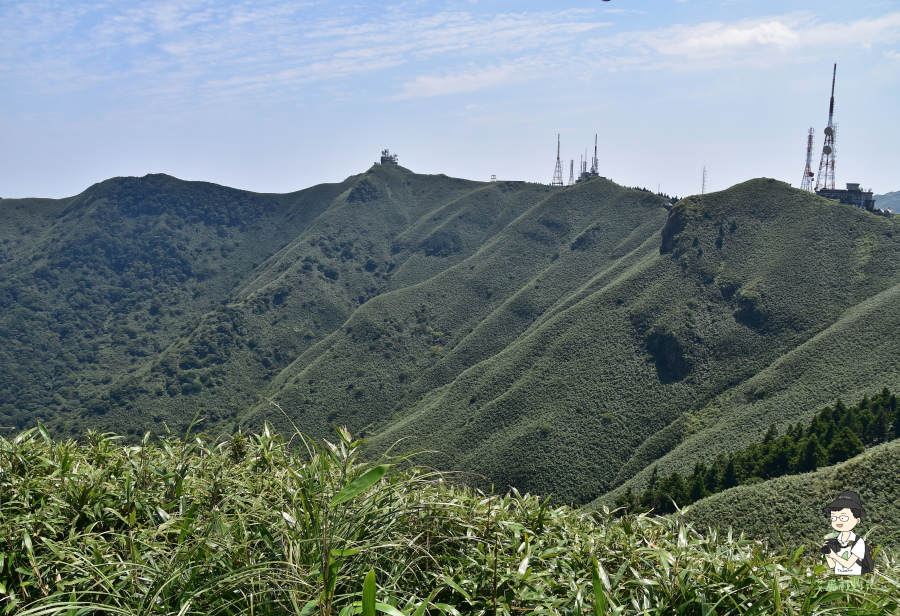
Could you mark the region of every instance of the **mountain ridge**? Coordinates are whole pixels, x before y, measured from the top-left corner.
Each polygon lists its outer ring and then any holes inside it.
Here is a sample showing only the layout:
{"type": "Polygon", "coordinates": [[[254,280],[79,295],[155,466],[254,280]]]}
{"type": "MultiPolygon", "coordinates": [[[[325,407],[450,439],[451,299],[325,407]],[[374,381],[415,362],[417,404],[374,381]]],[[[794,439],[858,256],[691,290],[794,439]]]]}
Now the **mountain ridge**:
{"type": "Polygon", "coordinates": [[[900,281],[897,223],[761,178],[715,193],[691,196],[672,207],[665,198],[598,178],[566,188],[519,182],[481,182],[417,174],[397,165],[377,165],[344,181],[281,195],[251,193],[157,175],[107,180],[68,200],[2,200],[0,208],[18,222],[0,234],[0,334],[8,343],[0,376],[0,420],[20,428],[40,420],[64,434],[97,426],[133,434],[184,429],[199,410],[211,432],[259,427],[264,421],[323,435],[336,423],[367,434],[373,453],[402,438],[434,452],[427,462],[465,472],[479,485],[513,486],[578,504],[610,499],[628,486],[639,489],[652,463],[667,471],[693,466],[695,458],[756,438],[779,408],[784,422],[797,421],[831,400],[900,387],[900,371],[889,348],[898,322],[889,316],[900,281]],[[820,355],[840,347],[845,357],[831,363],[820,355]]]}

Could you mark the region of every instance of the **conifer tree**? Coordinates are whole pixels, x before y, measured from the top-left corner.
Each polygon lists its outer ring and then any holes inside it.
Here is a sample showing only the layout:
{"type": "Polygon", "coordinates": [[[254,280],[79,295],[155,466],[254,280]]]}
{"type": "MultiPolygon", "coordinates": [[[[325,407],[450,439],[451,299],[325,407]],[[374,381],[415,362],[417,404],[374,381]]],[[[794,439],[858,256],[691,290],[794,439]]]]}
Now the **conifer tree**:
{"type": "Polygon", "coordinates": [[[769,428],[763,439],[762,444],[767,445],[774,441],[778,436],[778,431],[776,426],[773,422],[769,428]]]}
{"type": "Polygon", "coordinates": [[[843,426],[836,434],[828,449],[829,463],[833,464],[847,460],[863,452],[864,446],[861,440],[848,427],[843,426]]]}
{"type": "Polygon", "coordinates": [[[728,462],[723,473],[722,482],[722,488],[727,489],[737,486],[739,482],[736,470],[735,460],[732,457],[728,462]]]}
{"type": "Polygon", "coordinates": [[[814,471],[820,466],[824,465],[828,459],[828,453],[822,446],[817,436],[814,434],[806,439],[803,448],[797,468],[797,472],[801,473],[814,471]]]}
{"type": "Polygon", "coordinates": [[[792,456],[792,443],[788,437],[783,437],[769,444],[769,450],[763,465],[763,478],[774,478],[788,473],[790,460],[792,456]]]}

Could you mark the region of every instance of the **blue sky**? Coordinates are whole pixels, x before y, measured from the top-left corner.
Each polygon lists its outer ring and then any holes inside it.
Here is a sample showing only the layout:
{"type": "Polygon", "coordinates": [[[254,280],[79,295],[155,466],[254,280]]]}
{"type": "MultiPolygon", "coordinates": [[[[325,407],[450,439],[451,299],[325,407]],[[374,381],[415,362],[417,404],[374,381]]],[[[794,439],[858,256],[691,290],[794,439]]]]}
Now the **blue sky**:
{"type": "Polygon", "coordinates": [[[389,147],[410,170],[488,181],[493,173],[500,179],[551,182],[560,132],[566,180],[571,159],[578,161],[599,133],[600,173],[626,186],[642,186],[680,196],[700,191],[704,165],[708,171],[707,190],[719,190],[754,177],[772,177],[798,185],[803,171],[807,129],[816,127],[815,166],[826,125],[833,63],[838,62],[835,119],[838,125],[836,182],[859,182],[879,193],[900,190],[900,3],[896,0],[598,0],[558,3],[493,0],[426,2],[290,2],[283,0],[0,0],[0,197],[67,197],[109,177],[161,172],[261,192],[287,192],[363,172],[389,147]]]}

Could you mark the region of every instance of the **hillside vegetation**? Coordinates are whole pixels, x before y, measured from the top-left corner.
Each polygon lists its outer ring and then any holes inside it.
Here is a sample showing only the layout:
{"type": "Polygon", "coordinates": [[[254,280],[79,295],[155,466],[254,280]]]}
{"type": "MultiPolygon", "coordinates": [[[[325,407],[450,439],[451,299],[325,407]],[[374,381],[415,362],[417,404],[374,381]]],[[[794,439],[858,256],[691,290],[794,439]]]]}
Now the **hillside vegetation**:
{"type": "Polygon", "coordinates": [[[814,471],[820,467],[846,461],[863,452],[867,448],[900,438],[900,406],[896,397],[886,389],[871,400],[866,396],[857,404],[848,408],[839,399],[834,408],[826,407],[816,415],[807,427],[798,422],[781,436],[773,423],[762,441],[729,455],[719,454],[711,465],[698,461],[689,477],[676,472],[660,478],[653,468],[647,488],[641,494],[633,494],[630,489],[616,499],[616,507],[624,511],[651,511],[657,513],[671,513],[715,493],[743,484],[757,483],[768,479],[814,471]]]}
{"type": "Polygon", "coordinates": [[[584,512],[549,506],[546,499],[515,493],[488,495],[457,485],[451,476],[429,473],[411,465],[410,455],[360,461],[360,443],[342,428],[329,443],[295,434],[288,443],[266,427],[258,434],[239,434],[219,443],[196,437],[149,439],[131,447],[95,431],[82,443],[52,439],[42,427],[0,441],[0,612],[20,616],[44,614],[194,615],[375,614],[406,616],[475,614],[618,615],[708,614],[735,615],[890,614],[898,609],[900,566],[889,552],[878,553],[876,571],[852,585],[837,584],[810,540],[811,550],[774,548],[721,531],[698,531],[680,519],[639,516],[614,519],[606,511],[584,512]]]}
{"type": "Polygon", "coordinates": [[[78,435],[92,427],[137,435],[185,429],[198,410],[210,434],[260,428],[264,421],[322,436],[336,423],[369,437],[373,456],[403,438],[431,452],[420,460],[438,468],[464,471],[466,481],[484,488],[513,486],[567,503],[611,502],[626,490],[643,491],[653,464],[660,475],[690,473],[696,465],[760,441],[773,423],[781,433],[799,421],[807,423],[822,406],[900,388],[897,306],[900,299],[900,220],[879,217],[761,178],[722,192],[685,198],[673,207],[662,197],[597,178],[566,189],[511,181],[487,183],[416,174],[394,165],[377,165],[362,175],[286,195],[262,195],[162,176],[111,179],[67,200],[1,200],[0,214],[15,222],[0,229],[0,358],[1,424],[22,428],[43,420],[56,435],[78,435]]]}
{"type": "Polygon", "coordinates": [[[768,539],[772,545],[781,545],[782,540],[792,549],[818,539],[831,530],[823,514],[823,507],[832,501],[843,490],[853,490],[859,494],[866,512],[856,532],[871,538],[875,545],[897,547],[900,543],[900,484],[897,479],[900,466],[900,441],[895,440],[875,447],[848,461],[805,474],[781,477],[760,483],[737,487],[708,497],[691,505],[683,517],[698,529],[710,527],[728,528],[751,537],[768,539]]]}

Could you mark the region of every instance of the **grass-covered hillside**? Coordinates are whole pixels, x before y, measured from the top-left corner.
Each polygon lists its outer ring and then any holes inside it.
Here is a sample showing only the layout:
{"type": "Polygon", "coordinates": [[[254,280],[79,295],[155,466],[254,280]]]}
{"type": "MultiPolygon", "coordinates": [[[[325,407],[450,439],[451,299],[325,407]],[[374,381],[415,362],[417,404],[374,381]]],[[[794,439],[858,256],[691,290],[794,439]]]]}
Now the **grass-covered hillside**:
{"type": "Polygon", "coordinates": [[[325,185],[290,195],[261,195],[201,182],[184,182],[161,174],[138,178],[117,178],[103,182],[70,199],[5,199],[0,202],[0,382],[0,425],[22,427],[43,420],[58,430],[82,432],[86,426],[97,425],[98,417],[126,402],[118,394],[117,383],[132,380],[134,373],[195,330],[203,314],[223,305],[266,259],[290,242],[310,224],[351,181],[343,185],[325,185]]]}
{"type": "Polygon", "coordinates": [[[896,548],[900,543],[900,441],[895,440],[878,446],[848,461],[805,474],[782,477],[759,483],[737,487],[708,497],[690,506],[685,513],[685,519],[698,528],[711,527],[729,527],[738,533],[757,538],[766,538],[774,545],[780,545],[782,538],[791,549],[816,541],[832,530],[822,510],[843,490],[852,490],[859,494],[866,513],[855,532],[871,538],[874,545],[886,545],[896,548]]]}
{"type": "MultiPolygon", "coordinates": [[[[454,380],[425,394],[374,438],[383,444],[407,435],[447,455],[454,466],[490,477],[499,485],[515,485],[544,494],[552,492],[567,501],[584,502],[622,485],[658,459],[660,472],[690,471],[696,462],[759,440],[772,423],[783,425],[810,418],[820,408],[841,395],[852,400],[898,384],[896,296],[900,291],[900,246],[897,222],[831,203],[771,180],[753,180],[719,193],[682,200],[672,211],[661,231],[581,284],[577,291],[550,306],[500,352],[471,365],[454,380]]],[[[540,274],[542,282],[562,274],[553,264],[540,274]]]]}
{"type": "Polygon", "coordinates": [[[199,410],[211,434],[261,426],[266,419],[286,429],[290,421],[305,432],[322,436],[336,423],[369,437],[373,452],[385,449],[403,437],[433,452],[422,460],[440,468],[462,470],[469,482],[551,495],[569,504],[616,498],[626,488],[643,489],[651,462],[663,475],[759,441],[773,422],[781,427],[805,420],[840,396],[849,401],[900,386],[896,305],[900,291],[900,222],[825,200],[770,179],[751,180],[722,192],[683,199],[672,209],[664,198],[599,178],[567,188],[512,182],[487,183],[415,174],[399,166],[378,164],[362,175],[287,195],[262,195],[159,176],[110,180],[68,200],[1,200],[0,212],[16,222],[1,229],[0,300],[2,424],[22,428],[42,419],[55,434],[80,434],[91,426],[138,434],[184,428],[199,410]]]}

